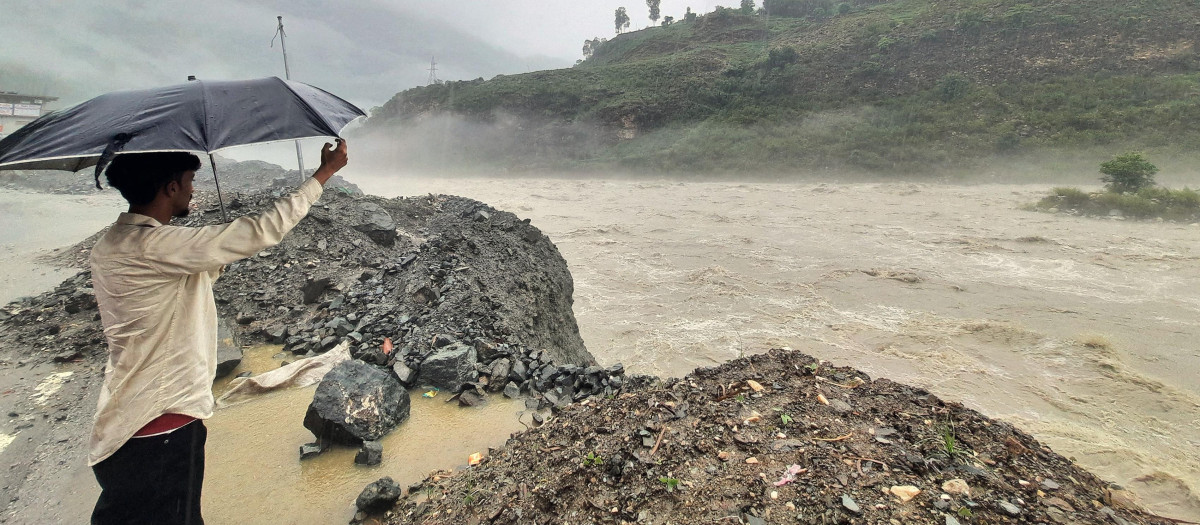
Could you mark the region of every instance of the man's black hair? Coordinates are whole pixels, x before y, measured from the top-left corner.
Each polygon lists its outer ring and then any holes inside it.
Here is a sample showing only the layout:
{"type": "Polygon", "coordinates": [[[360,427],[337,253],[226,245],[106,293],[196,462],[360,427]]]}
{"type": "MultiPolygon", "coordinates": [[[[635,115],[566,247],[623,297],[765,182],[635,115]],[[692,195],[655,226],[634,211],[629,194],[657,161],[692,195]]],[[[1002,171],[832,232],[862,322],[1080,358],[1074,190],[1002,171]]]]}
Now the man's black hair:
{"type": "Polygon", "coordinates": [[[107,179],[110,186],[118,189],[123,197],[132,205],[144,205],[153,201],[159,191],[172,181],[180,182],[185,172],[198,170],[201,165],[200,160],[196,155],[183,152],[158,152],[154,153],[133,153],[117,155],[106,170],[107,179]]]}

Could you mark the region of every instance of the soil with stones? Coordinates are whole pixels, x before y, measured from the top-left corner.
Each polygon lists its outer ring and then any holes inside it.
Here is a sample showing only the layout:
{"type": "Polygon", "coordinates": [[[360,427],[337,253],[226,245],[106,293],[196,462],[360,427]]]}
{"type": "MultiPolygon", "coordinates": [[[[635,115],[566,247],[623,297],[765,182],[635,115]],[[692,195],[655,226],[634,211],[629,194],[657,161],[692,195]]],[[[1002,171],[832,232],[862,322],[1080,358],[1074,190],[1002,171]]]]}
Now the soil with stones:
{"type": "Polygon", "coordinates": [[[911,387],[884,379],[874,380],[856,369],[833,367],[798,352],[777,350],[665,381],[629,380],[624,391],[611,399],[593,400],[564,407],[540,427],[517,433],[501,448],[492,450],[479,465],[456,471],[437,472],[409,489],[390,510],[356,516],[357,523],[477,524],[622,523],[870,523],[903,524],[1040,523],[1116,524],[1173,523],[1142,512],[1130,493],[1105,483],[1014,427],[911,387]]]}

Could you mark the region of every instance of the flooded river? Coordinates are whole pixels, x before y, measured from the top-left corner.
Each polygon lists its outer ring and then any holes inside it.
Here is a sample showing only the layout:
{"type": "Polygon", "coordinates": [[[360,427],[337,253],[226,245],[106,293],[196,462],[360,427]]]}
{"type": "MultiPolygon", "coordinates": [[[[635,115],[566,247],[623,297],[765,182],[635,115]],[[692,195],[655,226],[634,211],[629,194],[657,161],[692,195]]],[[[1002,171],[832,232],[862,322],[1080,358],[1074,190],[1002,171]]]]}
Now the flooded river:
{"type": "MultiPolygon", "coordinates": [[[[1097,474],[1136,491],[1156,513],[1200,521],[1200,341],[1200,225],[1089,219],[1021,211],[1020,205],[1038,200],[1050,187],[997,185],[688,183],[552,179],[526,180],[375,178],[347,174],[367,192],[388,196],[442,193],[465,195],[530,219],[557,243],[575,278],[575,311],[585,343],[602,364],[623,362],[630,372],[677,376],[745,354],[786,346],[881,376],[912,384],[1015,424],[1097,474]]],[[[353,466],[351,449],[299,463],[296,448],[311,437],[300,424],[312,389],[280,393],[218,412],[211,422],[204,510],[210,523],[244,522],[246,514],[284,516],[278,523],[345,523],[352,500],[366,483],[386,474],[407,485],[432,468],[451,468],[520,428],[513,405],[493,404],[488,414],[463,419],[461,410],[415,398],[413,419],[386,440],[384,466],[367,470],[353,466]]]]}
{"type": "Polygon", "coordinates": [[[631,372],[677,376],[742,355],[787,346],[882,377],[910,383],[1017,425],[1095,473],[1137,491],[1155,511],[1200,521],[1200,328],[1200,225],[1089,219],[1024,211],[1019,206],[1038,200],[1049,186],[880,184],[766,184],[551,180],[353,178],[365,192],[388,196],[446,193],[471,197],[528,218],[552,238],[569,264],[575,280],[575,311],[586,346],[603,363],[623,362],[631,372]]]}

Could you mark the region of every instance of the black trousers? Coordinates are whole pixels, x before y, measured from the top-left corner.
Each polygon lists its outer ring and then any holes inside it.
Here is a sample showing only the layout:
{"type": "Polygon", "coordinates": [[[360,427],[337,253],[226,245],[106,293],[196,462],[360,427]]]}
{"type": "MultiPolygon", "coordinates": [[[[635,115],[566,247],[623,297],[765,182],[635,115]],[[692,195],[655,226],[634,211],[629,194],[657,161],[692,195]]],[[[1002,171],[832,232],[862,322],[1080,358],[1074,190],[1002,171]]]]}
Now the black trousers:
{"type": "Polygon", "coordinates": [[[166,435],[131,439],[113,455],[92,468],[102,490],[91,517],[91,525],[202,525],[201,508],[201,494],[204,466],[204,453],[207,431],[202,421],[196,420],[166,435]]]}

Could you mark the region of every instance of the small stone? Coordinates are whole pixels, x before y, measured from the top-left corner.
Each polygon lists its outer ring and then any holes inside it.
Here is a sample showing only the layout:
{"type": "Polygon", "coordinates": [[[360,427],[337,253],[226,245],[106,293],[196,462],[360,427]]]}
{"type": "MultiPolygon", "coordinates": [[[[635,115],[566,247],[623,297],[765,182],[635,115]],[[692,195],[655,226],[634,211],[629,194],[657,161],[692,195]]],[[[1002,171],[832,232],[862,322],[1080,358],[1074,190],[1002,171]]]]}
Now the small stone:
{"type": "Polygon", "coordinates": [[[778,491],[771,491],[770,495],[770,499],[775,500],[779,498],[779,494],[778,491]]]}
{"type": "Polygon", "coordinates": [[[380,464],[382,460],[382,444],[378,441],[365,441],[360,449],[357,453],[354,460],[356,464],[371,466],[380,464]]]}
{"type": "Polygon", "coordinates": [[[1015,505],[1006,501],[999,501],[998,505],[1002,511],[1011,516],[1015,517],[1021,515],[1021,509],[1015,505]]]}
{"type": "Polygon", "coordinates": [[[952,516],[949,515],[945,515],[945,525],[960,525],[960,523],[957,519],[952,516]]]}
{"type": "Polygon", "coordinates": [[[830,407],[839,412],[849,412],[853,410],[850,404],[842,400],[838,399],[829,400],[830,407]]]}
{"type": "Polygon", "coordinates": [[[843,494],[841,498],[842,505],[849,511],[854,514],[861,514],[861,509],[857,503],[847,494],[843,494]]]}
{"type": "Polygon", "coordinates": [[[748,464],[760,464],[759,460],[755,457],[749,457],[744,461],[748,464]]]}
{"type": "Polygon", "coordinates": [[[475,391],[473,390],[464,390],[459,396],[459,406],[472,407],[478,406],[484,403],[484,397],[475,391]]]}
{"type": "Polygon", "coordinates": [[[506,397],[514,399],[520,397],[520,389],[517,383],[510,381],[504,386],[503,393],[506,397]]]}
{"type": "Polygon", "coordinates": [[[962,479],[953,479],[943,483],[942,490],[949,494],[970,496],[970,488],[966,481],[962,479]]]}
{"type": "Polygon", "coordinates": [[[1060,485],[1056,482],[1050,479],[1047,479],[1043,481],[1042,480],[1041,485],[1043,489],[1051,491],[1059,489],[1060,485]]]}
{"type": "Polygon", "coordinates": [[[301,460],[312,458],[320,454],[324,451],[323,447],[318,443],[310,443],[299,446],[301,460]]]}
{"type": "Polygon", "coordinates": [[[907,502],[922,492],[919,488],[909,485],[902,486],[893,486],[890,488],[890,492],[901,500],[901,502],[907,502]]]}
{"type": "Polygon", "coordinates": [[[402,494],[402,487],[389,477],[385,477],[368,485],[360,494],[356,499],[356,505],[358,509],[367,512],[371,512],[385,509],[391,507],[402,494]]]}
{"type": "Polygon", "coordinates": [[[722,461],[728,461],[730,458],[730,453],[726,451],[720,451],[717,456],[722,461]]]}

